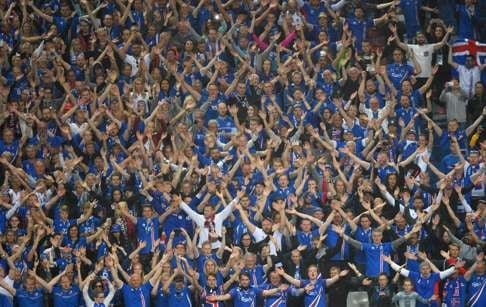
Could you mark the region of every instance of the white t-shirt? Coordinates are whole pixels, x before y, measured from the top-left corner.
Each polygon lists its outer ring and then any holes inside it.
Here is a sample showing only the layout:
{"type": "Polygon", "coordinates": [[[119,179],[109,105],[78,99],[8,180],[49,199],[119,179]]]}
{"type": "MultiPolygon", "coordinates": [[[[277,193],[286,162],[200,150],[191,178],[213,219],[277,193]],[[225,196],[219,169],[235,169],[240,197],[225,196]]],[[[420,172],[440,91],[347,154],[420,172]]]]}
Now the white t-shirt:
{"type": "Polygon", "coordinates": [[[463,65],[458,65],[457,71],[458,71],[459,76],[459,80],[460,86],[464,91],[468,97],[473,97],[474,93],[475,84],[480,81],[481,77],[481,71],[479,67],[475,66],[470,69],[467,68],[463,65]]]}
{"type": "Polygon", "coordinates": [[[408,45],[409,48],[414,52],[416,60],[420,66],[422,72],[416,78],[427,78],[431,76],[432,70],[432,57],[434,50],[434,44],[426,44],[424,45],[408,45]]]}
{"type": "MultiPolygon", "coordinates": [[[[5,299],[9,301],[12,305],[13,302],[12,301],[13,297],[12,294],[2,287],[0,287],[0,295],[6,296],[6,298],[5,299]]],[[[9,286],[12,288],[14,288],[14,282],[12,278],[11,280],[11,277],[7,275],[4,279],[4,282],[9,286]]]]}

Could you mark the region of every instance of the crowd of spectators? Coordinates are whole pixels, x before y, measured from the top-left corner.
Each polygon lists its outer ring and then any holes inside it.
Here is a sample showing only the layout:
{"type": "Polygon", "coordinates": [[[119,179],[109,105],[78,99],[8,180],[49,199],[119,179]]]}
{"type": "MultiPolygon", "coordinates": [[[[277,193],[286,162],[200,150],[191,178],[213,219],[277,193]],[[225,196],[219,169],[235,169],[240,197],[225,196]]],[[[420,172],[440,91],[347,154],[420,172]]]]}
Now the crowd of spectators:
{"type": "Polygon", "coordinates": [[[393,1],[321,0],[0,0],[0,307],[110,307],[188,307],[274,307],[413,306],[486,307],[486,131],[485,60],[486,48],[486,0],[397,0],[393,1]]]}

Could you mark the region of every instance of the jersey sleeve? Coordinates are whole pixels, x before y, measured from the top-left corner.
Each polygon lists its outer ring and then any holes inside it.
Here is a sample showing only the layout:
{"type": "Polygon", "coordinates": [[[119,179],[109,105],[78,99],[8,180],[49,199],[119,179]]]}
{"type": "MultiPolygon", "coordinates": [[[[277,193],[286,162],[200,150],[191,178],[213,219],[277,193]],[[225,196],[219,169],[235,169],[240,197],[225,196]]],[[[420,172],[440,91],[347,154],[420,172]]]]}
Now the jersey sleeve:
{"type": "Polygon", "coordinates": [[[237,295],[237,291],[236,288],[232,288],[234,289],[231,289],[228,293],[231,297],[233,300],[234,300],[237,295]]]}
{"type": "Polygon", "coordinates": [[[143,284],[143,286],[149,293],[152,289],[152,286],[150,282],[147,282],[143,284]]]}
{"type": "Polygon", "coordinates": [[[303,279],[305,280],[300,280],[300,287],[303,288],[304,288],[311,282],[307,279],[303,279]]]}
{"type": "Polygon", "coordinates": [[[418,279],[420,275],[419,273],[414,271],[410,271],[409,274],[408,278],[409,277],[415,284],[418,279]]]}

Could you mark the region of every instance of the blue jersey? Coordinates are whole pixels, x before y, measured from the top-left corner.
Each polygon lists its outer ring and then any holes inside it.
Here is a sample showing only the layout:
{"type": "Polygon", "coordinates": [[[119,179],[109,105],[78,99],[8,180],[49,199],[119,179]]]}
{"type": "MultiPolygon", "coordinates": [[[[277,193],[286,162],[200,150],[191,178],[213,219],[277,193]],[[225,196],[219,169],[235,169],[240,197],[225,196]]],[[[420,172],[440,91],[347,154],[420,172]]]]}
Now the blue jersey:
{"type": "Polygon", "coordinates": [[[326,293],[325,295],[326,282],[324,279],[320,278],[314,281],[308,280],[301,280],[301,287],[303,288],[312,283],[313,288],[305,292],[304,296],[304,300],[305,306],[312,307],[326,307],[326,293]]]}
{"type": "Polygon", "coordinates": [[[19,307],[43,307],[44,305],[44,293],[43,289],[38,288],[31,292],[27,291],[22,287],[16,290],[16,299],[19,307]]]}
{"type": "Polygon", "coordinates": [[[0,306],[3,307],[13,307],[13,301],[12,297],[6,295],[0,294],[0,306]]]}
{"type": "Polygon", "coordinates": [[[76,222],[74,219],[63,220],[59,218],[55,218],[54,221],[54,232],[59,233],[63,233],[61,234],[67,235],[68,228],[72,225],[77,223],[76,222]]]}
{"type": "Polygon", "coordinates": [[[52,291],[53,297],[54,307],[66,307],[79,306],[81,296],[81,292],[78,286],[74,285],[70,287],[67,291],[58,285],[54,286],[52,291]]]}
{"type": "Polygon", "coordinates": [[[148,282],[143,284],[138,288],[134,288],[124,283],[121,289],[124,301],[124,306],[139,306],[150,307],[150,292],[152,288],[151,284],[148,282]]]}
{"type": "Polygon", "coordinates": [[[448,278],[444,286],[443,291],[443,300],[445,304],[449,307],[464,307],[466,300],[466,282],[464,277],[460,276],[456,278],[448,278]]]}
{"type": "MultiPolygon", "coordinates": [[[[287,306],[287,302],[288,296],[289,295],[291,291],[291,287],[289,287],[284,291],[280,291],[273,295],[265,297],[264,304],[265,307],[285,307],[287,306]]],[[[276,288],[276,287],[270,284],[266,284],[261,288],[265,290],[270,290],[276,288]]]]}
{"type": "MultiPolygon", "coordinates": [[[[349,259],[349,244],[345,241],[343,239],[342,244],[340,250],[335,255],[331,256],[330,260],[334,261],[347,260],[349,259]]],[[[327,236],[325,240],[326,247],[327,246],[336,246],[340,238],[338,234],[334,231],[332,227],[329,227],[327,231],[327,236]]],[[[348,226],[346,224],[345,229],[345,234],[350,235],[350,230],[348,226]]]]}
{"type": "Polygon", "coordinates": [[[181,288],[183,289],[178,290],[173,286],[172,285],[169,289],[169,307],[190,307],[192,306],[189,291],[187,287],[181,288]]]}
{"type": "Polygon", "coordinates": [[[299,245],[303,245],[307,246],[307,248],[309,251],[312,247],[312,240],[314,237],[318,237],[320,236],[319,231],[318,229],[314,230],[309,232],[297,231],[297,239],[299,243],[299,245]]]}
{"type": "Polygon", "coordinates": [[[262,290],[258,288],[254,287],[250,287],[246,289],[240,288],[242,287],[238,287],[230,290],[229,293],[231,296],[233,300],[233,306],[236,307],[256,307],[257,296],[259,296],[262,292],[262,290]]]}
{"type": "Polygon", "coordinates": [[[347,22],[351,31],[353,35],[356,39],[356,49],[361,50],[362,41],[366,38],[366,34],[368,29],[372,27],[373,27],[373,22],[369,20],[359,20],[353,16],[353,17],[347,19],[347,22]]]}
{"type": "Polygon", "coordinates": [[[427,278],[423,277],[420,273],[412,271],[411,271],[409,275],[409,277],[412,281],[414,285],[416,292],[421,296],[426,299],[427,299],[431,298],[434,294],[434,287],[436,283],[440,280],[440,274],[438,273],[431,273],[427,278]]]}
{"type": "Polygon", "coordinates": [[[257,265],[253,268],[248,268],[246,267],[242,269],[242,272],[248,273],[250,276],[250,285],[253,286],[257,286],[263,284],[266,278],[264,269],[262,265],[257,265]]]}
{"type": "Polygon", "coordinates": [[[390,242],[386,243],[377,244],[371,243],[362,243],[362,250],[364,251],[366,258],[366,275],[369,277],[376,277],[383,272],[389,274],[389,267],[388,263],[384,260],[384,256],[390,256],[393,250],[392,245],[390,242]]]}
{"type": "Polygon", "coordinates": [[[400,7],[402,11],[405,18],[405,23],[407,34],[411,40],[416,34],[416,32],[420,29],[419,14],[419,9],[422,5],[422,0],[400,0],[400,7]]]}
{"type": "Polygon", "coordinates": [[[393,167],[389,165],[385,165],[387,166],[377,168],[377,174],[383,182],[387,180],[388,175],[395,173],[397,173],[397,170],[393,167]]]}
{"type": "MultiPolygon", "coordinates": [[[[371,227],[365,230],[360,226],[358,226],[356,231],[354,234],[354,238],[358,241],[362,243],[372,243],[371,239],[372,229],[371,227]]],[[[366,257],[365,253],[361,250],[357,250],[355,254],[355,261],[360,264],[365,264],[366,262],[366,257]]]]}
{"type": "Polygon", "coordinates": [[[468,301],[468,305],[471,307],[477,307],[486,306],[486,279],[483,279],[482,283],[477,286],[476,288],[476,292],[470,297],[468,301]]]}
{"type": "Polygon", "coordinates": [[[205,286],[201,294],[201,301],[202,307],[223,307],[223,303],[219,302],[212,302],[206,299],[209,296],[222,295],[223,293],[222,287],[211,288],[207,286],[205,286]]]}
{"type": "MultiPolygon", "coordinates": [[[[406,262],[406,268],[410,271],[419,271],[420,267],[420,264],[418,260],[411,259],[407,259],[406,262]]],[[[419,251],[419,245],[417,244],[413,245],[407,245],[406,247],[406,251],[417,256],[419,251]]]]}
{"type": "MultiPolygon", "coordinates": [[[[466,39],[475,39],[476,37],[474,21],[475,16],[470,14],[468,8],[464,5],[457,5],[456,10],[459,18],[458,37],[466,39]]],[[[472,8],[478,15],[479,7],[473,5],[472,8]]]]}
{"type": "Polygon", "coordinates": [[[169,294],[163,291],[163,290],[162,286],[160,286],[155,297],[153,297],[154,306],[157,307],[165,307],[169,305],[169,294]]]}
{"type": "Polygon", "coordinates": [[[139,241],[146,241],[146,246],[140,251],[143,255],[151,252],[153,244],[158,237],[159,225],[159,221],[158,217],[154,217],[149,219],[143,218],[137,218],[137,225],[136,223],[137,231],[137,237],[139,241]]]}
{"type": "Polygon", "coordinates": [[[403,81],[409,79],[411,75],[412,75],[414,71],[413,67],[407,64],[404,64],[392,63],[387,65],[387,70],[388,76],[394,87],[397,89],[401,88],[401,85],[403,81]]]}
{"type": "Polygon", "coordinates": [[[472,297],[480,291],[482,287],[486,282],[486,274],[478,275],[477,273],[473,273],[471,277],[469,282],[468,293],[468,299],[472,298],[472,297]]]}

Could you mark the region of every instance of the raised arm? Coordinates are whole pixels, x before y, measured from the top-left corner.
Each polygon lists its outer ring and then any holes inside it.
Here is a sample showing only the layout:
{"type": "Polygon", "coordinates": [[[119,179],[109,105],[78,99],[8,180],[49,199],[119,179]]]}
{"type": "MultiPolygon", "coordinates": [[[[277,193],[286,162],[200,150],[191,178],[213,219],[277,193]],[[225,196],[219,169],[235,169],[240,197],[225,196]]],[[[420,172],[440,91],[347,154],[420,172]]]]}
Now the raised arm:
{"type": "Polygon", "coordinates": [[[202,227],[204,227],[205,219],[203,215],[197,213],[187,205],[187,204],[180,200],[180,196],[173,196],[177,198],[176,200],[179,204],[179,207],[195,222],[197,226],[202,227]]]}
{"type": "Polygon", "coordinates": [[[44,19],[48,22],[51,23],[53,23],[53,17],[44,13],[38,8],[36,7],[32,1],[28,1],[27,4],[31,7],[35,14],[44,19]]]}
{"type": "Polygon", "coordinates": [[[241,219],[248,229],[249,232],[253,234],[257,229],[257,228],[249,219],[246,213],[242,207],[238,205],[237,204],[236,208],[240,214],[241,219]]]}
{"type": "Polygon", "coordinates": [[[455,69],[458,69],[459,68],[459,64],[458,64],[453,61],[452,54],[452,46],[449,45],[448,62],[449,65],[455,69]]]}
{"type": "Polygon", "coordinates": [[[482,113],[470,126],[466,128],[465,132],[468,137],[474,132],[477,127],[483,120],[486,116],[486,107],[484,107],[482,113]]]}
{"type": "Polygon", "coordinates": [[[484,253],[480,253],[476,256],[476,260],[470,268],[466,271],[464,275],[464,279],[469,282],[472,276],[472,275],[476,269],[477,265],[484,261],[484,253]]]}
{"type": "Polygon", "coordinates": [[[344,241],[347,241],[350,245],[359,250],[363,250],[363,246],[362,243],[350,237],[344,233],[344,229],[343,228],[335,229],[335,231],[342,237],[344,241]]]}
{"type": "Polygon", "coordinates": [[[399,274],[405,277],[408,277],[410,273],[410,271],[406,269],[403,268],[391,260],[390,256],[383,256],[384,261],[386,261],[394,271],[399,272],[399,274]]]}
{"type": "Polygon", "coordinates": [[[321,227],[323,224],[324,223],[320,220],[312,216],[299,212],[294,209],[290,209],[286,210],[286,213],[300,217],[302,219],[308,219],[319,227],[321,227]]]}
{"type": "Polygon", "coordinates": [[[297,279],[294,278],[286,273],[282,267],[277,267],[276,269],[277,273],[285,279],[291,284],[298,288],[302,287],[301,286],[301,281],[297,279]]]}

